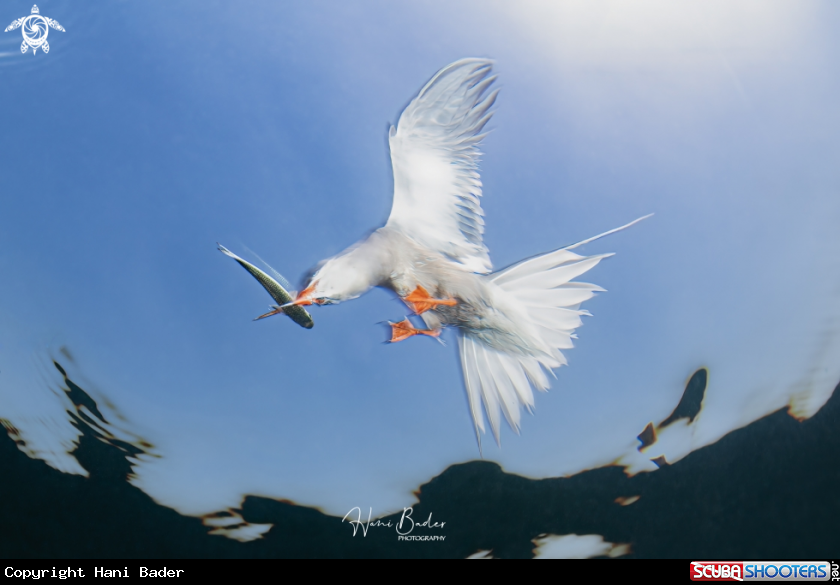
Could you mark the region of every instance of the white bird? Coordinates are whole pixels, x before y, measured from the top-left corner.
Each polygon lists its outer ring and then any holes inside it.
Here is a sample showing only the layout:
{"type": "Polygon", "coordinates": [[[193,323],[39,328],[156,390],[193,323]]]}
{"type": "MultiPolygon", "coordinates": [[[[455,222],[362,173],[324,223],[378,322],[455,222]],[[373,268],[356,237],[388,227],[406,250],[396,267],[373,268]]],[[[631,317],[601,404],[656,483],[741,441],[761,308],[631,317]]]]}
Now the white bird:
{"type": "Polygon", "coordinates": [[[562,351],[570,349],[582,316],[590,314],[579,306],[602,289],[596,285],[572,281],[612,254],[582,256],[570,251],[580,245],[625,228],[643,219],[559,250],[534,257],[494,273],[483,239],[484,223],[480,204],[479,145],[498,90],[490,91],[492,61],[480,59],[462,59],[438,71],[403,111],[396,127],[390,127],[389,142],[394,181],[393,206],[387,223],[363,240],[323,262],[291,305],[332,304],[356,298],[376,286],[392,290],[424,321],[427,329],[416,329],[408,319],[392,324],[392,343],[419,334],[437,337],[445,326],[456,327],[464,381],[479,448],[485,427],[481,403],[498,444],[502,414],[515,432],[519,432],[521,407],[534,408],[533,388],[543,391],[550,388],[546,373],[567,363],[562,351]]]}

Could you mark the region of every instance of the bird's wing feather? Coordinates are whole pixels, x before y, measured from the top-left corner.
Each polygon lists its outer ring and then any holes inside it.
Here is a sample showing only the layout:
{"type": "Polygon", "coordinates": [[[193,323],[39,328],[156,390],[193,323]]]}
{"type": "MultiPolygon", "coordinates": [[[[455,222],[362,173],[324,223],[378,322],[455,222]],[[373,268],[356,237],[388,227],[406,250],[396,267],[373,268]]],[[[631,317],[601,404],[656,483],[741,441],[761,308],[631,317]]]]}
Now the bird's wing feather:
{"type": "Polygon", "coordinates": [[[480,154],[478,145],[483,136],[482,131],[492,114],[491,109],[498,90],[487,92],[495,77],[490,75],[492,62],[481,59],[465,59],[451,64],[437,73],[403,111],[396,128],[390,127],[389,140],[394,179],[393,205],[387,225],[402,232],[424,246],[440,253],[469,270],[478,273],[488,273],[492,270],[488,252],[483,242],[484,221],[480,203],[481,185],[478,169],[480,154]]]}

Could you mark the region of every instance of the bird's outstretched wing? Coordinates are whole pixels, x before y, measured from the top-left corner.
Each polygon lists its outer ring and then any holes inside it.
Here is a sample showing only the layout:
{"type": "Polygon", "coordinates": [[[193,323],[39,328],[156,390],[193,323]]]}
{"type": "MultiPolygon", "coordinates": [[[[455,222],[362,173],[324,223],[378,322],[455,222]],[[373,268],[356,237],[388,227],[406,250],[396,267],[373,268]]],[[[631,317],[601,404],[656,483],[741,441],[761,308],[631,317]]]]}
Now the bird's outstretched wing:
{"type": "Polygon", "coordinates": [[[25,16],[14,21],[7,27],[6,28],[4,32],[8,32],[16,29],[20,27],[25,19],[25,16]]]}
{"type": "Polygon", "coordinates": [[[387,226],[399,230],[422,245],[438,252],[474,272],[489,273],[492,269],[487,249],[483,243],[484,220],[480,203],[481,183],[478,171],[479,152],[478,145],[483,136],[482,131],[492,114],[490,110],[498,91],[487,92],[495,77],[490,75],[493,62],[481,59],[463,59],[443,68],[428,82],[402,113],[397,126],[390,129],[389,140],[394,179],[394,199],[387,226]]]}

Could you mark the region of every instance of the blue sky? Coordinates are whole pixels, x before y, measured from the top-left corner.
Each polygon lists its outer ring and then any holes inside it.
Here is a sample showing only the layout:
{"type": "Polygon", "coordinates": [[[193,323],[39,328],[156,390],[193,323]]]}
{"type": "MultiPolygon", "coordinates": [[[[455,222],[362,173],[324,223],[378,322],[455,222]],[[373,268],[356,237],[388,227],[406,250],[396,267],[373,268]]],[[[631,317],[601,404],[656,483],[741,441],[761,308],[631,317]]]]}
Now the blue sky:
{"type": "MultiPolygon", "coordinates": [[[[591,311],[550,393],[537,396],[535,417],[524,417],[520,438],[504,428],[501,450],[485,435],[483,456],[526,476],[558,475],[611,461],[623,453],[647,422],[668,416],[692,371],[708,365],[711,378],[703,418],[691,440],[694,448],[785,404],[793,394],[821,397],[840,380],[838,325],[840,316],[840,128],[837,27],[840,9],[831,2],[506,2],[165,2],[75,3],[51,0],[38,6],[67,30],[50,32],[50,54],[19,54],[20,32],[0,34],[0,101],[4,116],[0,156],[0,393],[4,411],[48,451],[56,438],[38,437],[36,420],[64,418],[47,389],[44,362],[64,345],[75,357],[70,372],[109,399],[127,420],[121,424],[153,442],[160,457],[138,466],[138,481],[155,499],[193,514],[235,505],[244,492],[283,497],[342,514],[356,505],[385,513],[411,501],[411,490],[450,464],[478,457],[454,348],[421,338],[386,346],[380,321],[404,317],[403,305],[379,289],[344,305],[312,309],[316,327],[307,332],[282,317],[251,323],[271,301],[255,281],[214,247],[217,240],[245,258],[249,247],[291,280],[385,222],[390,206],[391,180],[385,132],[404,106],[438,69],[464,56],[492,57],[501,91],[482,163],[487,245],[497,268],[611,229],[650,212],[654,218],[584,248],[583,253],[617,252],[582,278],[608,289],[583,307],[591,311]]],[[[30,14],[29,2],[4,2],[0,21],[30,14]]]]}

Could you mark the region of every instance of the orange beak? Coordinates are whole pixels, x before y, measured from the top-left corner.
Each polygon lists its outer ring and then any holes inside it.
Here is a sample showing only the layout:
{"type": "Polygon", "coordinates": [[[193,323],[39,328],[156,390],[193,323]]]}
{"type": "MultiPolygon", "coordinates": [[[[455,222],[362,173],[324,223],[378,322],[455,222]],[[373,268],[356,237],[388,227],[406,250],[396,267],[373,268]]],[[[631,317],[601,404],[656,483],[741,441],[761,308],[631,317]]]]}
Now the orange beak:
{"type": "Polygon", "coordinates": [[[314,291],[315,287],[315,283],[312,284],[299,293],[295,301],[286,305],[287,306],[291,305],[302,306],[312,305],[313,303],[318,304],[316,300],[312,299],[311,296],[314,291]]]}

